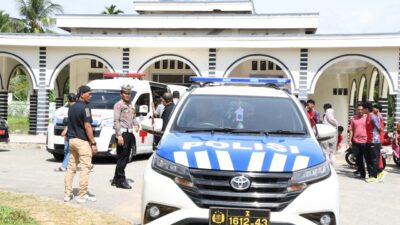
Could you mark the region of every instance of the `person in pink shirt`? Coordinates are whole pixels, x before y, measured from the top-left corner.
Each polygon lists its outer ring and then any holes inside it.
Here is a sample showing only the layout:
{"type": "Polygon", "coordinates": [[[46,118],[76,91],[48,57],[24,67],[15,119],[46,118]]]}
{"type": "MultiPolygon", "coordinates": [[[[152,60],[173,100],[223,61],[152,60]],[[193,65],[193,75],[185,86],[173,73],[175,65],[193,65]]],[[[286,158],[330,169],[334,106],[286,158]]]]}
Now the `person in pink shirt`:
{"type": "Polygon", "coordinates": [[[362,104],[358,104],[356,110],[356,114],[351,119],[349,130],[350,133],[349,138],[349,146],[352,146],[353,151],[356,155],[357,164],[358,168],[354,173],[358,177],[365,179],[366,175],[364,164],[364,156],[367,150],[367,139],[366,122],[367,116],[365,112],[364,108],[362,104]]]}

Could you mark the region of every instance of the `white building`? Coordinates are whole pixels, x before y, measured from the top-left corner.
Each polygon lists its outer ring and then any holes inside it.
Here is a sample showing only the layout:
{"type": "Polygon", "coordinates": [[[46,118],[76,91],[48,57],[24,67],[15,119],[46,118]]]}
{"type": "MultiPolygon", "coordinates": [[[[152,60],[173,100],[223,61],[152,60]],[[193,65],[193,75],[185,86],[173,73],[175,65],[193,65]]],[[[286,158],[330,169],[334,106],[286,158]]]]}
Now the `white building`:
{"type": "MultiPolygon", "coordinates": [[[[292,82],[289,88],[302,99],[314,98],[321,116],[323,103],[332,103],[340,124],[346,128],[348,117],[352,112],[354,104],[362,100],[379,100],[387,113],[388,96],[395,96],[396,102],[400,105],[399,84],[400,51],[400,34],[320,35],[315,34],[318,27],[318,13],[298,14],[255,14],[252,0],[206,1],[152,1],[135,1],[134,6],[139,15],[57,15],[57,26],[70,32],[66,35],[0,34],[0,73],[1,77],[0,110],[3,116],[7,114],[6,96],[9,88],[9,79],[15,68],[21,67],[29,74],[32,92],[31,111],[31,133],[45,133],[48,120],[48,90],[56,89],[60,101],[67,85],[71,91],[93,79],[101,79],[104,72],[137,72],[146,74],[145,79],[169,83],[188,84],[188,76],[228,77],[233,76],[266,77],[282,77],[291,78],[292,82]]],[[[400,120],[400,106],[396,110],[396,120],[400,120]]]]}

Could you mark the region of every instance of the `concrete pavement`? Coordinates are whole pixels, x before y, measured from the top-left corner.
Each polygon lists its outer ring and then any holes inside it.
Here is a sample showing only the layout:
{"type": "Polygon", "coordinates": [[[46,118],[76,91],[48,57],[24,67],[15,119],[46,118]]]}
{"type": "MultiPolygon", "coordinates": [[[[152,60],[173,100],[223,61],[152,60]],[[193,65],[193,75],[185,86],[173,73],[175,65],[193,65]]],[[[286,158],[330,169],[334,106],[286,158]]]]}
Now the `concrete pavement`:
{"type": "MultiPolygon", "coordinates": [[[[400,186],[400,169],[389,159],[387,168],[388,174],[384,183],[367,183],[363,180],[352,177],[353,169],[348,167],[344,160],[344,154],[339,153],[337,161],[337,172],[339,176],[340,190],[340,225],[368,224],[381,225],[398,224],[398,212],[400,208],[400,197],[397,193],[400,186]]],[[[64,172],[53,172],[61,163],[53,160],[52,155],[47,152],[43,144],[0,143],[0,189],[33,194],[53,198],[62,201],[63,195],[64,172]]],[[[94,170],[90,176],[89,188],[91,193],[95,194],[99,201],[86,204],[87,208],[108,212],[127,219],[135,223],[140,223],[141,208],[142,175],[148,156],[142,156],[132,163],[128,164],[126,171],[128,179],[133,187],[133,190],[122,190],[110,186],[110,180],[113,176],[115,167],[114,161],[109,159],[99,159],[94,161],[94,170]]],[[[77,177],[73,187],[77,187],[77,177]]],[[[67,204],[77,204],[73,201],[67,204]]]]}

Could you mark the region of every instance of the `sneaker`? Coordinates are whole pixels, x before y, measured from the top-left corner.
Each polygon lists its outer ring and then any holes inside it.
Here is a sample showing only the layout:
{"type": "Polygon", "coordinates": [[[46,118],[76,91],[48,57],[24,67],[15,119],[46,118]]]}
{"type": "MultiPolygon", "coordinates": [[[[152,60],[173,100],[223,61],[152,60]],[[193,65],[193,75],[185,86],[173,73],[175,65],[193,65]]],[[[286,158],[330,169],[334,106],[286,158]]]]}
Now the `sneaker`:
{"type": "Polygon", "coordinates": [[[85,196],[79,197],[75,200],[79,203],[86,203],[88,201],[94,202],[98,200],[93,196],[91,196],[87,194],[83,195],[85,196]]]}
{"type": "Polygon", "coordinates": [[[55,169],[54,170],[54,171],[59,172],[65,172],[67,169],[63,167],[59,167],[55,169]]]}
{"type": "Polygon", "coordinates": [[[73,199],[73,195],[68,195],[70,196],[64,196],[64,202],[68,202],[72,200],[73,199]]]}
{"type": "Polygon", "coordinates": [[[365,180],[367,183],[374,183],[378,182],[378,179],[374,177],[370,177],[365,180]]]}
{"type": "Polygon", "coordinates": [[[385,177],[387,174],[387,172],[383,170],[383,171],[379,173],[377,178],[379,182],[383,182],[385,177]]]}

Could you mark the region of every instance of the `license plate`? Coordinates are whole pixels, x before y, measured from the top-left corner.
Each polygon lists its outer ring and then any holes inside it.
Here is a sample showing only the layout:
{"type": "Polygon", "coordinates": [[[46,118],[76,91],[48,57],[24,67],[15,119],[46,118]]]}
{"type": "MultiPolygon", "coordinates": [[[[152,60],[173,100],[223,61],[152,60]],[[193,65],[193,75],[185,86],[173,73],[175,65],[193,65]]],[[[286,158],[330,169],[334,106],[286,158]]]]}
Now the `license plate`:
{"type": "Polygon", "coordinates": [[[226,208],[217,208],[211,207],[209,217],[209,224],[212,225],[270,225],[270,211],[261,209],[248,209],[226,208]]]}
{"type": "Polygon", "coordinates": [[[0,130],[0,135],[4,135],[5,134],[5,130],[0,130]]]}

